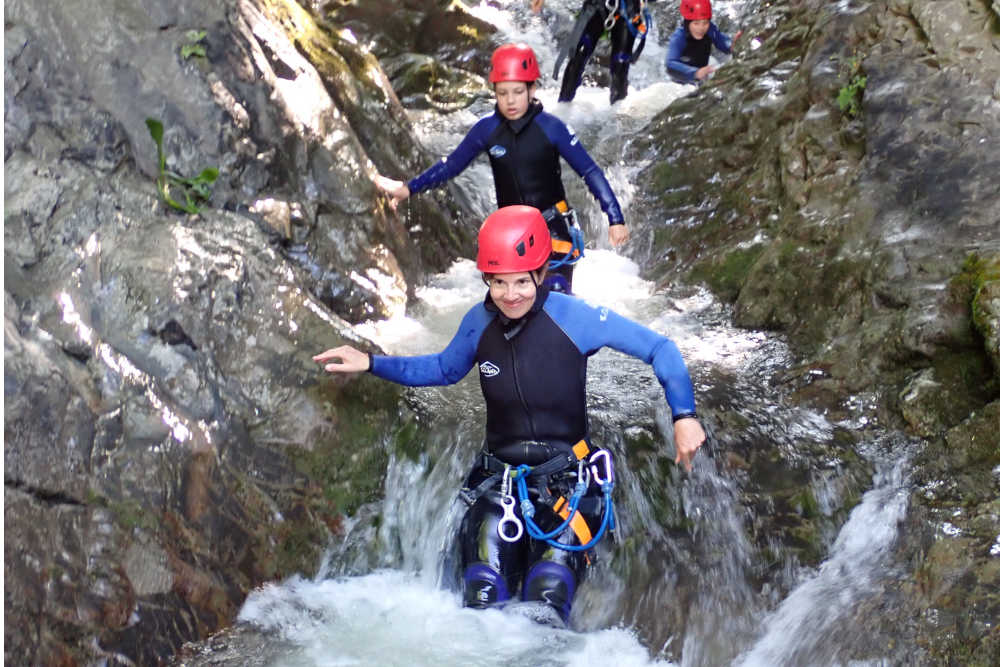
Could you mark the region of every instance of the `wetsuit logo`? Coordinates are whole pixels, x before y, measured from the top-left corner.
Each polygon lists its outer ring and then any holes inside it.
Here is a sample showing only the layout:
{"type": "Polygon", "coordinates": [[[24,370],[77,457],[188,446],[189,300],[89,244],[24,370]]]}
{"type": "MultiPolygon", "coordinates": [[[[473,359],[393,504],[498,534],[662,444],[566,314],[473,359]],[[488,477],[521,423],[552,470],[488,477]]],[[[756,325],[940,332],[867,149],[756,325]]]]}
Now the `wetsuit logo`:
{"type": "Polygon", "coordinates": [[[572,146],[578,144],[578,139],[575,132],[571,126],[567,125],[566,127],[571,138],[570,145],[572,146]]]}
{"type": "Polygon", "coordinates": [[[496,365],[489,361],[481,362],[479,369],[482,376],[489,377],[493,377],[500,374],[500,369],[496,365]]]}
{"type": "Polygon", "coordinates": [[[488,152],[491,156],[495,158],[501,158],[506,154],[506,150],[503,146],[499,145],[494,145],[489,148],[488,152]]]}

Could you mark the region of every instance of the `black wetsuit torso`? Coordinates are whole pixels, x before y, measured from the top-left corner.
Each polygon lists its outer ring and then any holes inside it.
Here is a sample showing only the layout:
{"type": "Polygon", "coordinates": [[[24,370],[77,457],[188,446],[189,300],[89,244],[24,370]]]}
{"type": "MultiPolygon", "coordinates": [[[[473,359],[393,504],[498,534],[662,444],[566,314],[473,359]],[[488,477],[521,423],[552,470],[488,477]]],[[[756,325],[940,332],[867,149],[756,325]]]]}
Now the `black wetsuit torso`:
{"type": "MultiPolygon", "coordinates": [[[[531,313],[513,324],[500,313],[484,331],[477,347],[477,358],[491,361],[506,371],[493,377],[479,374],[484,397],[488,405],[486,429],[488,446],[516,440],[557,441],[573,444],[587,434],[586,403],[586,379],[587,359],[559,326],[545,312],[540,312],[546,297],[544,287],[539,293],[531,313]]],[[[496,306],[488,301],[487,310],[497,311],[496,306]]]]}

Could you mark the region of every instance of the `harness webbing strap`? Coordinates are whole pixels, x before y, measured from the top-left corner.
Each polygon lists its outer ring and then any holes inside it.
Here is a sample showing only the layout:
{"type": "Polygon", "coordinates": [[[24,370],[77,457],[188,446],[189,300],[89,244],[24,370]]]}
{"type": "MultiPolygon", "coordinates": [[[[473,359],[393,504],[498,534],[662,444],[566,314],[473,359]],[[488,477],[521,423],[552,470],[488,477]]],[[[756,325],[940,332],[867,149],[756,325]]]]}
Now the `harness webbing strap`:
{"type": "MultiPolygon", "coordinates": [[[[578,539],[581,545],[589,543],[592,538],[592,534],[586,521],[581,513],[578,512],[573,515],[570,525],[578,539]]],[[[560,496],[553,507],[553,509],[564,521],[569,515],[569,504],[563,496],[560,496]]]]}

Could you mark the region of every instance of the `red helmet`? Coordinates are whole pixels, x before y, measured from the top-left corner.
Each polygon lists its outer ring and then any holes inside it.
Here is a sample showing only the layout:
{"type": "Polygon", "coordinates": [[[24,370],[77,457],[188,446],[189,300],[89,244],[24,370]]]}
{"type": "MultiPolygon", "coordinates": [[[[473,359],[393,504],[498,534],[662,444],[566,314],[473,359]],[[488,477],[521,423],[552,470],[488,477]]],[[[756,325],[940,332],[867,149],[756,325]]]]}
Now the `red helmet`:
{"type": "Polygon", "coordinates": [[[544,266],[552,250],[551,239],[547,225],[540,211],[536,208],[524,205],[513,205],[501,208],[487,217],[480,229],[478,239],[477,268],[484,273],[512,273],[537,270],[544,266]]]}
{"type": "Polygon", "coordinates": [[[710,0],[681,0],[680,11],[683,18],[687,20],[709,20],[712,16],[712,12],[710,0]]]}
{"type": "Polygon", "coordinates": [[[488,81],[492,83],[511,81],[533,82],[541,78],[539,67],[534,51],[524,43],[509,43],[499,47],[494,51],[491,61],[492,66],[488,81]]]}

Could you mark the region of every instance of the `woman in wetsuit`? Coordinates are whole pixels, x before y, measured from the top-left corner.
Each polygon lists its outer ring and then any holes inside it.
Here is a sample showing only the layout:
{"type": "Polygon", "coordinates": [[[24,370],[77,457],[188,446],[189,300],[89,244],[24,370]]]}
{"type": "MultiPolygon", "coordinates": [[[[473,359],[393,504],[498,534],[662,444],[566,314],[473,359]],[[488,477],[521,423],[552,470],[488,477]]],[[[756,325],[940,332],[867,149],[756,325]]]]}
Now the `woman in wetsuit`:
{"type": "Polygon", "coordinates": [[[673,414],[676,461],[690,469],[692,459],[706,437],[696,415],[692,382],[677,346],[666,337],[600,306],[593,306],[570,295],[551,292],[543,283],[550,243],[546,222],[537,209],[519,205],[500,209],[487,218],[480,230],[477,264],[488,287],[486,299],[468,310],[451,342],[441,353],[408,357],[370,355],[348,345],[334,348],[312,357],[331,373],[367,372],[410,387],[458,383],[475,365],[486,404],[486,434],[484,448],[467,480],[461,496],[470,504],[459,532],[465,605],[477,607],[501,605],[515,598],[548,606],[564,621],[569,617],[574,593],[588,566],[588,551],[600,537],[605,514],[611,512],[611,500],[601,482],[612,477],[609,456],[589,441],[586,407],[586,360],[605,345],[650,363],[673,414]],[[517,530],[529,524],[523,512],[528,498],[538,530],[557,533],[549,539],[540,539],[537,532],[517,530]],[[566,508],[576,482],[583,482],[576,514],[566,508]],[[511,489],[523,479],[516,504],[511,489]]]}

